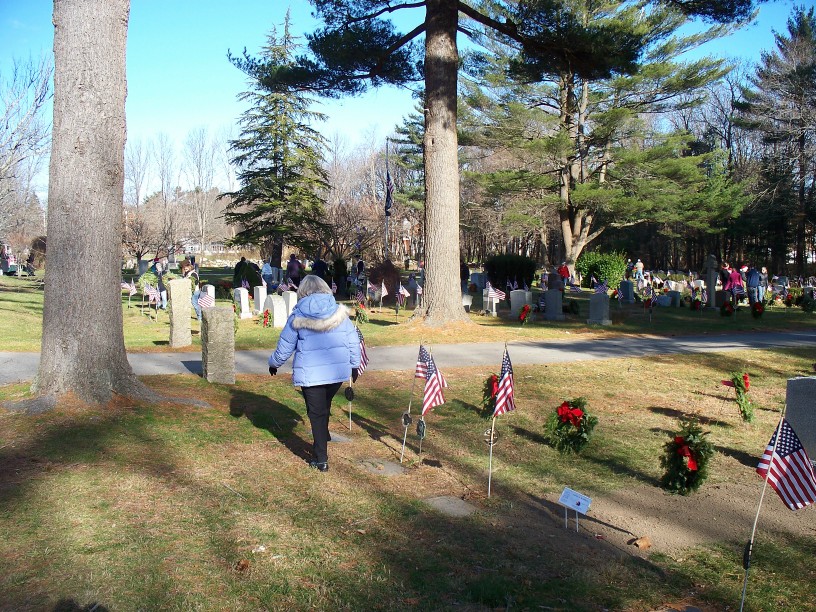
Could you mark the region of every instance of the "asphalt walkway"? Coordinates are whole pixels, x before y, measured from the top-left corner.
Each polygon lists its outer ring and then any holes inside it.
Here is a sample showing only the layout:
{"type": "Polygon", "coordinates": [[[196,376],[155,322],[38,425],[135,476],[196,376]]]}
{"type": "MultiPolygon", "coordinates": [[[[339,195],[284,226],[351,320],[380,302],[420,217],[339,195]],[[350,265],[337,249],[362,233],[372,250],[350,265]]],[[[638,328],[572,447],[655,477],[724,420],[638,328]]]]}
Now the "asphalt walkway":
{"type": "MultiPolygon", "coordinates": [[[[563,340],[513,342],[507,344],[513,365],[541,364],[658,355],[684,354],[792,347],[816,344],[816,330],[791,332],[762,332],[720,335],[698,335],[674,337],[653,337],[567,338],[563,340]]],[[[499,367],[504,345],[496,342],[430,345],[436,363],[443,370],[454,367],[483,366],[499,367]]],[[[201,374],[202,369],[200,352],[173,352],[169,353],[132,353],[127,356],[136,375],[201,374]]],[[[416,363],[418,344],[368,348],[369,370],[413,370],[416,363]]],[[[38,368],[40,353],[22,353],[0,352],[0,385],[32,380],[38,368]]],[[[235,351],[236,373],[241,374],[266,374],[269,349],[248,351],[235,351]]],[[[279,372],[291,372],[291,360],[279,372]]]]}

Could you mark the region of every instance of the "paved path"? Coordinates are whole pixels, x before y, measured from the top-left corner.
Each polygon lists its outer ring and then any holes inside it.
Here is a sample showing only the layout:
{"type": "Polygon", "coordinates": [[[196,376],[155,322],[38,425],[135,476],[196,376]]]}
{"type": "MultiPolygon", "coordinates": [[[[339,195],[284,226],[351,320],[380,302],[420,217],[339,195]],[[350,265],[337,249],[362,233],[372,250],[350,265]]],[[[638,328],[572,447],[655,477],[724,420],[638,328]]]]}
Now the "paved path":
{"type": "MultiPolygon", "coordinates": [[[[703,335],[672,337],[618,337],[587,339],[576,336],[572,339],[559,340],[515,342],[508,344],[513,365],[540,364],[665,354],[717,352],[816,345],[816,330],[795,332],[768,332],[722,335],[703,335]]],[[[431,346],[436,363],[442,368],[481,366],[499,367],[504,343],[439,344],[431,346]]],[[[134,353],[127,355],[136,375],[201,373],[201,352],[171,353],[134,353]]],[[[417,354],[417,344],[401,346],[377,347],[368,348],[369,370],[414,370],[417,354]]],[[[31,380],[36,373],[39,361],[39,353],[18,353],[0,352],[0,384],[31,380]]],[[[240,374],[266,374],[269,350],[236,351],[236,371],[240,374]]],[[[291,372],[291,359],[280,371],[291,372]]]]}

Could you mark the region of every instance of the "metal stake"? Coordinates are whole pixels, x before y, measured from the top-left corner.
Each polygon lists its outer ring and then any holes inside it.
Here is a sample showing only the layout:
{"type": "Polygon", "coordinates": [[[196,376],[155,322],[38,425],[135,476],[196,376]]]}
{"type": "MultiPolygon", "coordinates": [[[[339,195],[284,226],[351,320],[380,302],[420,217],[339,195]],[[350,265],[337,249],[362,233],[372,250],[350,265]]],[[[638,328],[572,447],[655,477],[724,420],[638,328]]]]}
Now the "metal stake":
{"type": "Polygon", "coordinates": [[[494,439],[494,432],[496,417],[494,416],[492,420],[491,428],[490,432],[489,449],[489,468],[488,491],[488,499],[491,494],[492,470],[492,454],[494,439]]]}

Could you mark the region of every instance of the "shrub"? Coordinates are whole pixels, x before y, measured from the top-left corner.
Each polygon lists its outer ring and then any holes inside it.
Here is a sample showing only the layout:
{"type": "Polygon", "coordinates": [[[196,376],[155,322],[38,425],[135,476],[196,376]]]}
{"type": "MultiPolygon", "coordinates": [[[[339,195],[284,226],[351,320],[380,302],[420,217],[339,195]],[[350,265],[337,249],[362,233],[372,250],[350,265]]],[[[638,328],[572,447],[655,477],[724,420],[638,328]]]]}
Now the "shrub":
{"type": "Polygon", "coordinates": [[[681,429],[664,447],[665,451],[660,460],[661,465],[665,471],[661,481],[663,487],[672,493],[686,495],[699,489],[708,476],[708,463],[714,453],[714,447],[708,439],[708,432],[703,432],[701,427],[695,418],[681,420],[681,429]]]}
{"type": "Polygon", "coordinates": [[[535,274],[536,266],[535,261],[527,257],[507,254],[495,256],[487,260],[484,267],[490,282],[495,287],[504,290],[508,280],[513,281],[517,281],[520,288],[525,281],[530,287],[535,274]]]}
{"type": "Polygon", "coordinates": [[[605,282],[611,287],[616,286],[619,281],[623,279],[626,271],[626,256],[622,253],[602,253],[598,251],[589,251],[581,254],[575,265],[575,269],[582,275],[583,279],[588,283],[593,275],[599,282],[605,282]]]}

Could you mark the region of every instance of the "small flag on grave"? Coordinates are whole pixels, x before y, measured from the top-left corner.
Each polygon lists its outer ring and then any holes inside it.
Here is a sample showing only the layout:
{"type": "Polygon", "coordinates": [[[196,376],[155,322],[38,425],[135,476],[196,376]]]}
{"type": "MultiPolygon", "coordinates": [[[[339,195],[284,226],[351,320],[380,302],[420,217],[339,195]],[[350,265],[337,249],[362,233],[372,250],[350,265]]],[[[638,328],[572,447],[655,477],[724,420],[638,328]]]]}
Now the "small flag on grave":
{"type": "Polygon", "coordinates": [[[816,478],[809,458],[798,437],[787,420],[783,418],[780,425],[773,435],[756,469],[761,476],[765,477],[786,505],[792,510],[803,508],[816,502],[816,478]]]}
{"type": "Polygon", "coordinates": [[[496,394],[494,416],[499,416],[515,409],[514,394],[514,387],[513,370],[507,349],[505,348],[502,360],[501,372],[498,383],[498,389],[496,394]]]}
{"type": "Polygon", "coordinates": [[[198,301],[199,307],[204,308],[209,308],[215,306],[215,301],[214,297],[210,296],[206,291],[202,291],[199,295],[198,301]]]}
{"type": "Polygon", "coordinates": [[[369,359],[367,354],[366,347],[363,335],[359,327],[355,327],[359,339],[360,349],[360,353],[361,357],[360,361],[360,365],[358,369],[359,374],[362,374],[365,370],[367,366],[369,359]]]}
{"type": "Polygon", "coordinates": [[[488,280],[486,287],[488,292],[487,297],[489,299],[504,300],[506,296],[506,293],[494,288],[488,280]]]}

